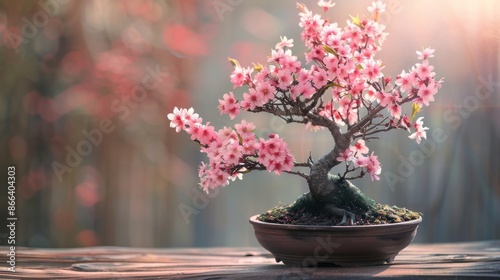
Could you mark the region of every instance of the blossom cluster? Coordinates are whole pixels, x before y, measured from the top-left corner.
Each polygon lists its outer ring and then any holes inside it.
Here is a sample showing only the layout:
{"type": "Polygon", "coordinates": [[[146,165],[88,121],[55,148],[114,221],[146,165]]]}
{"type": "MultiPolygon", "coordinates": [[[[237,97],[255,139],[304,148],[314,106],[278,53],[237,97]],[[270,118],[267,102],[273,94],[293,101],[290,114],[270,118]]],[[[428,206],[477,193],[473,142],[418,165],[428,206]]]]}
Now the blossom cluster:
{"type": "MultiPolygon", "coordinates": [[[[383,74],[384,64],[376,56],[387,36],[384,25],[378,22],[379,15],[385,11],[385,4],[377,1],[367,8],[370,16],[366,18],[352,17],[343,28],[337,23],[314,13],[302,4],[297,4],[300,20],[299,25],[302,29],[301,38],[307,48],[304,65],[292,52],[293,40],[283,36],[272,50],[265,65],[256,64],[252,67],[242,67],[235,58],[229,61],[235,66],[230,76],[233,89],[242,88],[244,92],[239,96],[232,91],[225,93],[219,101],[219,112],[234,119],[243,111],[272,113],[289,122],[303,123],[315,130],[336,126],[344,133],[349,134],[352,140],[357,142],[338,155],[337,161],[346,163],[346,173],[361,169],[361,174],[369,173],[373,180],[378,180],[381,170],[377,156],[366,147],[365,142],[373,134],[393,129],[405,129],[411,134],[407,137],[420,143],[428,128],[424,126],[423,117],[413,120],[423,106],[429,106],[442,83],[443,79],[436,80],[436,73],[428,60],[434,56],[434,49],[427,48],[417,52],[419,61],[407,71],[403,71],[393,79],[383,74]],[[403,113],[403,104],[413,103],[411,115],[403,113]],[[381,110],[386,110],[387,117],[381,116],[381,110]]],[[[176,119],[191,118],[175,112],[169,116],[177,130],[184,129],[204,146],[202,150],[208,154],[212,163],[203,170],[207,181],[203,186],[214,186],[228,179],[217,172],[222,172],[231,178],[241,166],[253,166],[246,163],[251,156],[257,158],[254,163],[278,174],[293,168],[293,158],[280,137],[272,134],[268,140],[242,137],[243,133],[236,131],[232,138],[199,123],[191,124],[176,119]],[[210,130],[210,136],[198,134],[197,130],[210,130]],[[205,141],[212,136],[216,144],[205,141]],[[219,179],[212,178],[214,174],[219,174],[219,179]]],[[[317,3],[326,12],[335,5],[331,0],[321,0],[317,3]]],[[[229,136],[234,131],[226,129],[229,136]]]]}
{"type": "Polygon", "coordinates": [[[373,152],[368,157],[369,149],[365,144],[365,140],[359,139],[355,144],[351,146],[343,152],[340,152],[340,156],[336,158],[340,162],[345,162],[347,167],[349,166],[352,161],[355,168],[361,168],[363,172],[368,172],[372,180],[378,180],[381,178],[379,176],[381,172],[381,166],[377,156],[373,152]]]}
{"type": "MultiPolygon", "coordinates": [[[[218,106],[222,114],[228,114],[232,120],[243,110],[250,110],[270,104],[283,95],[294,101],[298,99],[307,102],[324,89],[331,88],[330,94],[320,107],[316,108],[319,114],[335,121],[339,126],[352,125],[361,119],[359,112],[362,107],[373,108],[376,104],[385,107],[392,118],[390,125],[398,128],[415,129],[415,133],[411,134],[409,138],[420,140],[416,135],[426,135],[418,123],[411,124],[410,119],[402,110],[402,104],[412,101],[420,107],[432,102],[443,80],[435,80],[434,68],[427,59],[433,57],[434,50],[427,48],[422,51],[416,51],[421,62],[413,66],[408,73],[404,70],[398,75],[393,84],[390,77],[384,77],[382,61],[374,59],[387,35],[384,31],[385,26],[375,20],[385,9],[385,4],[377,0],[368,9],[372,14],[372,19],[353,18],[344,28],[339,27],[338,23],[329,21],[307,9],[304,5],[299,4],[300,25],[303,29],[301,36],[309,50],[305,55],[310,67],[302,67],[301,63],[289,48],[293,47],[293,39],[283,38],[272,51],[267,66],[251,67],[244,68],[237,63],[231,77],[234,88],[245,86],[249,89],[243,95],[243,100],[239,103],[232,92],[226,93],[218,106]]],[[[333,7],[332,2],[320,1],[319,5],[325,8],[333,7]]]]}
{"type": "Polygon", "coordinates": [[[227,185],[230,179],[242,178],[243,173],[250,169],[264,169],[277,174],[291,170],[294,166],[294,159],[288,148],[286,143],[277,135],[271,134],[267,140],[261,138],[257,139],[254,133],[255,127],[253,123],[243,120],[233,128],[225,127],[216,131],[214,127],[209,123],[203,124],[203,120],[195,113],[193,108],[188,109],[175,107],[172,113],[166,115],[170,121],[170,127],[175,128],[177,132],[184,131],[191,135],[191,139],[198,142],[201,147],[201,152],[206,153],[209,159],[209,164],[202,163],[199,169],[200,185],[205,191],[221,186],[227,185]]]}

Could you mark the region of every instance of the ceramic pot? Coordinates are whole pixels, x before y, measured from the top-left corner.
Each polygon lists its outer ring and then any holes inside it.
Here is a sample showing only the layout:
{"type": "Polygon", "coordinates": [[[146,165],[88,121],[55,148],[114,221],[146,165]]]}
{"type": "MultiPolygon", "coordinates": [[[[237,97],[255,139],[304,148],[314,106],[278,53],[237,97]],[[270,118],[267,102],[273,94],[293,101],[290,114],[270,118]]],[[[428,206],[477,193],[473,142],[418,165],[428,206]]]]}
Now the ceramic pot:
{"type": "Polygon", "coordinates": [[[410,244],[417,232],[417,228],[422,219],[389,224],[353,226],[319,226],[295,225],[268,223],[257,220],[258,214],[249,219],[254,228],[256,238],[261,245],[273,254],[277,262],[282,261],[285,265],[300,266],[334,265],[345,266],[356,266],[379,265],[392,262],[398,253],[410,244]]]}

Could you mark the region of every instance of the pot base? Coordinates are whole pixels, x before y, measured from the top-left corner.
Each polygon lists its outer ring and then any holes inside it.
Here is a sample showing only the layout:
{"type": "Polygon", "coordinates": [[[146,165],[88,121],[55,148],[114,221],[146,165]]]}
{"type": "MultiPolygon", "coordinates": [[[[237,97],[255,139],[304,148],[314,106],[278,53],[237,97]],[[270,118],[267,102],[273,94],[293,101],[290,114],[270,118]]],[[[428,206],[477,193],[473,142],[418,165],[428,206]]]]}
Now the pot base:
{"type": "Polygon", "coordinates": [[[418,225],[423,218],[399,223],[362,226],[311,226],[267,223],[257,220],[258,214],[249,219],[254,228],[256,238],[260,244],[274,255],[277,262],[281,261],[286,265],[303,267],[332,265],[343,266],[360,266],[381,265],[385,263],[391,263],[399,252],[410,244],[416,234],[418,225]]]}
{"type": "Polygon", "coordinates": [[[397,254],[386,259],[382,259],[382,256],[376,256],[372,258],[344,258],[330,258],[327,260],[317,261],[314,256],[287,256],[276,254],[274,254],[276,262],[281,262],[288,266],[312,267],[331,266],[341,266],[345,267],[362,266],[376,266],[385,264],[393,262],[397,254]]]}

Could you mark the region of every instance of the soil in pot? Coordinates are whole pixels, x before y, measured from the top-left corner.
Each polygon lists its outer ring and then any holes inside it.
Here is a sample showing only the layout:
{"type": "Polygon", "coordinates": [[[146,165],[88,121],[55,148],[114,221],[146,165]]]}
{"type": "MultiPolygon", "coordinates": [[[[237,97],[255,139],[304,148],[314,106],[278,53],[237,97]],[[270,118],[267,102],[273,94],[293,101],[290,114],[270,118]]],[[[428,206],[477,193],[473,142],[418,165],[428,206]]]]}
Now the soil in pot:
{"type": "MultiPolygon", "coordinates": [[[[258,220],[265,222],[281,224],[304,225],[328,225],[332,226],[339,225],[342,221],[342,217],[337,216],[326,213],[319,208],[303,207],[297,207],[293,204],[287,204],[283,205],[279,205],[269,210],[266,213],[259,215],[258,220]]],[[[354,225],[372,225],[396,223],[419,219],[422,215],[422,213],[413,211],[395,206],[391,206],[384,204],[377,203],[374,209],[361,214],[355,214],[354,224],[347,223],[343,224],[347,226],[354,225]]],[[[354,209],[344,209],[355,213],[354,209]]]]}

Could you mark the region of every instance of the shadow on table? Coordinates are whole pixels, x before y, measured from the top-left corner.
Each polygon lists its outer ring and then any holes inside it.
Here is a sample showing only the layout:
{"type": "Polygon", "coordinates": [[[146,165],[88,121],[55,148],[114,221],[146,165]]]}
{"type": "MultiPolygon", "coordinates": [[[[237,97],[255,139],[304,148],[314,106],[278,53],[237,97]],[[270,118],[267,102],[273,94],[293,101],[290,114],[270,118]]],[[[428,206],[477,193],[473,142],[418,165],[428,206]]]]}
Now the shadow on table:
{"type": "Polygon", "coordinates": [[[273,265],[261,265],[253,267],[251,273],[253,277],[262,277],[266,279],[293,279],[328,279],[341,277],[345,277],[351,279],[371,277],[375,276],[391,267],[389,264],[377,266],[349,267],[344,267],[332,265],[324,265],[305,267],[288,266],[281,264],[277,264],[273,265]]]}

